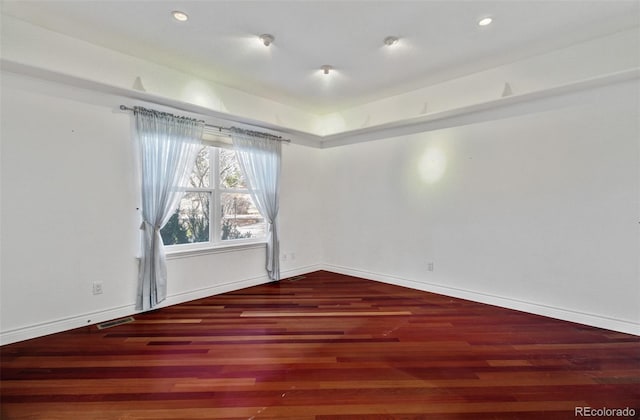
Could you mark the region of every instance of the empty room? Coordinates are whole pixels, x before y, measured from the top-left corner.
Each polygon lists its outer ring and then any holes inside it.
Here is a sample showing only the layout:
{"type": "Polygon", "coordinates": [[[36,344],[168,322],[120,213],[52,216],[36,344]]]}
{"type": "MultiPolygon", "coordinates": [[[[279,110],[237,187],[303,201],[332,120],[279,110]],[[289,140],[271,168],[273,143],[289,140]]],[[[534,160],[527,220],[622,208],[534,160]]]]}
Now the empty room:
{"type": "Polygon", "coordinates": [[[580,1],[137,1],[1,0],[0,175],[0,418],[7,419],[502,419],[640,418],[640,1],[580,1]]]}

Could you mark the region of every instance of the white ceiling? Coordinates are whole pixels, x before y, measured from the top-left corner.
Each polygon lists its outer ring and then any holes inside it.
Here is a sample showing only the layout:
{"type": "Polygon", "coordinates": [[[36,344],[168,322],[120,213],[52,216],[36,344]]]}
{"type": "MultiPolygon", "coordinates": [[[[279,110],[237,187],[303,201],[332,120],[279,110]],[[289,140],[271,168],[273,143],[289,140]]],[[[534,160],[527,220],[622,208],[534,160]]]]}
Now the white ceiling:
{"type": "Polygon", "coordinates": [[[114,1],[87,0],[81,1],[18,1],[2,0],[2,13],[90,42],[191,73],[222,84],[321,114],[395,95],[529,56],[621,30],[640,24],[640,2],[611,0],[595,1],[576,0],[429,1],[241,1],[114,1]],[[275,35],[275,42],[267,49],[256,38],[261,32],[275,35]],[[189,22],[179,23],[170,16],[171,10],[182,10],[190,16],[189,22]],[[475,24],[478,18],[488,15],[494,17],[494,24],[482,29],[475,24]],[[397,47],[389,48],[382,44],[387,35],[397,35],[401,40],[397,47]],[[328,77],[322,75],[319,66],[330,63],[337,70],[328,77]]]}

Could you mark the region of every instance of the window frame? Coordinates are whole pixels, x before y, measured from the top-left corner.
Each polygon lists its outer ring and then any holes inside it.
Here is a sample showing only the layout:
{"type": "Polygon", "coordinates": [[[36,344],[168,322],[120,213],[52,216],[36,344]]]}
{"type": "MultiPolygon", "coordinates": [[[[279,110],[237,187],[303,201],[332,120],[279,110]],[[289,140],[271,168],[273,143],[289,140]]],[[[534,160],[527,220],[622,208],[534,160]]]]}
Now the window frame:
{"type": "Polygon", "coordinates": [[[207,139],[202,142],[203,148],[209,148],[209,188],[200,188],[186,187],[184,192],[206,193],[210,194],[209,207],[209,241],[180,244],[165,245],[166,255],[175,257],[210,253],[223,252],[236,249],[246,249],[263,246],[267,243],[266,226],[265,220],[265,234],[259,237],[251,238],[244,238],[221,240],[221,231],[222,218],[220,212],[223,194],[236,193],[252,195],[249,185],[245,188],[223,188],[220,177],[220,149],[234,150],[230,142],[218,141],[212,141],[207,139]]]}

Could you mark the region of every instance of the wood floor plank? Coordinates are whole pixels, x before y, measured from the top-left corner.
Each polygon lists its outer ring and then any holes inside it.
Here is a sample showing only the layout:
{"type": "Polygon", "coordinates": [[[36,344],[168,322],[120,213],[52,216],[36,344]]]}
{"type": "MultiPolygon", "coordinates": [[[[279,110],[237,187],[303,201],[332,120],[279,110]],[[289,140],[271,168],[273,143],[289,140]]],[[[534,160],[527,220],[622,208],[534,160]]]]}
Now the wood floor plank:
{"type": "Polygon", "coordinates": [[[243,311],[241,315],[243,317],[297,317],[295,318],[304,317],[348,317],[363,316],[367,317],[378,316],[390,316],[411,315],[411,311],[326,311],[304,312],[266,311],[243,311]]]}
{"type": "Polygon", "coordinates": [[[404,419],[575,419],[574,407],[632,407],[640,418],[640,337],[590,327],[352,277],[320,271],[305,275],[304,279],[271,283],[135,315],[135,322],[101,330],[88,327],[0,347],[0,406],[2,419],[166,419],[404,419]]]}

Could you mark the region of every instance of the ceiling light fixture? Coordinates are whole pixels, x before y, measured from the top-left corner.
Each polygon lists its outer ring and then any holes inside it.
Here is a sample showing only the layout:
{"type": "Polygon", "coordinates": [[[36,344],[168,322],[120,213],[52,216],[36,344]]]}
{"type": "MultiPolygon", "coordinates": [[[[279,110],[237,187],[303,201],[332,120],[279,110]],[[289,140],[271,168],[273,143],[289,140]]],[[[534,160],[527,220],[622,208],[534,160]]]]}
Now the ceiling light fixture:
{"type": "Polygon", "coordinates": [[[269,47],[271,44],[275,39],[275,38],[273,35],[269,34],[263,34],[259,36],[259,38],[264,45],[264,46],[269,47]]]}
{"type": "Polygon", "coordinates": [[[181,11],[176,10],[171,13],[174,19],[181,22],[184,22],[188,20],[188,15],[185,13],[181,11]]]}
{"type": "Polygon", "coordinates": [[[478,20],[477,25],[482,27],[490,25],[492,23],[493,19],[492,17],[485,17],[478,20]]]}
{"type": "Polygon", "coordinates": [[[384,44],[389,47],[393,46],[398,44],[399,40],[399,38],[395,36],[389,36],[384,39],[384,44]]]}
{"type": "Polygon", "coordinates": [[[333,67],[330,65],[323,65],[322,64],[321,69],[323,72],[323,74],[328,75],[331,70],[333,70],[333,67]]]}

